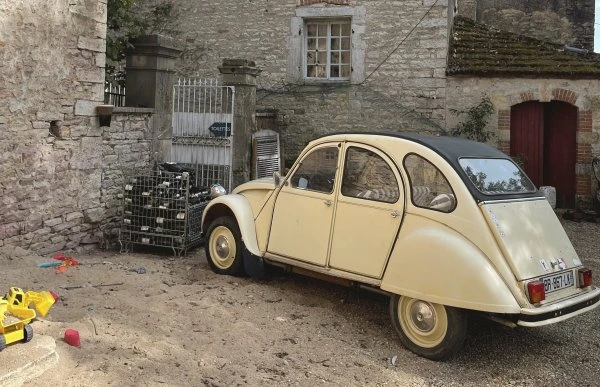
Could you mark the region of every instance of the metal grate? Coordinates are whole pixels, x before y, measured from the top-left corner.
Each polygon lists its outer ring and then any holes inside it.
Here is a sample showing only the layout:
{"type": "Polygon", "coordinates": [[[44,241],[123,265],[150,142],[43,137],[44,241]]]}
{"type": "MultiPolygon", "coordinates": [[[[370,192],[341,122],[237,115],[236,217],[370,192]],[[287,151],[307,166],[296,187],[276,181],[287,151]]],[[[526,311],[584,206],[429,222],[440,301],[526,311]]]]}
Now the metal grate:
{"type": "Polygon", "coordinates": [[[105,85],[104,98],[104,103],[107,104],[113,105],[117,107],[121,107],[125,106],[126,102],[125,103],[126,94],[125,87],[115,83],[111,83],[107,81],[105,85]]]}
{"type": "Polygon", "coordinates": [[[254,177],[259,178],[272,176],[274,172],[281,172],[281,155],[279,135],[278,133],[270,130],[263,130],[253,134],[253,143],[254,177]]]}
{"type": "Polygon", "coordinates": [[[233,118],[235,91],[234,87],[218,85],[217,80],[180,79],[174,87],[174,92],[172,122],[172,158],[174,162],[198,166],[197,171],[200,180],[220,184],[231,192],[232,167],[233,157],[232,148],[234,131],[233,118]]]}
{"type": "Polygon", "coordinates": [[[148,174],[138,174],[127,179],[123,191],[123,198],[122,219],[119,238],[122,252],[131,250],[134,245],[144,245],[171,248],[176,255],[185,254],[188,249],[202,243],[200,224],[203,211],[209,200],[209,188],[200,188],[192,184],[195,174],[187,171],[181,172],[172,172],[166,171],[162,168],[148,174]]]}

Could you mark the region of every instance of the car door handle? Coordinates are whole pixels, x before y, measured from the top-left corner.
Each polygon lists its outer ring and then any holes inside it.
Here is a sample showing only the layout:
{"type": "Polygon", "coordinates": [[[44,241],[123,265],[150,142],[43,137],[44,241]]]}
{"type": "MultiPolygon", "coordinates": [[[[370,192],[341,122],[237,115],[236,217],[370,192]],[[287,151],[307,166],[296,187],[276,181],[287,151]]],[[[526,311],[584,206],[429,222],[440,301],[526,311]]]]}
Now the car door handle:
{"type": "Polygon", "coordinates": [[[393,217],[391,218],[395,218],[399,216],[399,213],[396,211],[392,211],[390,215],[393,217]]]}
{"type": "Polygon", "coordinates": [[[325,199],[324,204],[329,207],[330,206],[332,205],[332,201],[330,200],[326,200],[325,199]]]}

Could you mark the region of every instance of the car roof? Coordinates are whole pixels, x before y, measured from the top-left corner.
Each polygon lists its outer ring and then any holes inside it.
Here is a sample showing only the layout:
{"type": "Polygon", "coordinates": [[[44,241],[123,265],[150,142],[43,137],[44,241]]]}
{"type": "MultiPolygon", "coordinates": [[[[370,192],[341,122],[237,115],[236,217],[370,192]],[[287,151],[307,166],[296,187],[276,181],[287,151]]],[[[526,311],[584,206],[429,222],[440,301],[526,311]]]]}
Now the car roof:
{"type": "Polygon", "coordinates": [[[323,136],[318,139],[324,139],[331,137],[332,140],[339,136],[384,136],[406,140],[414,142],[429,148],[444,158],[459,175],[471,193],[478,202],[485,201],[537,197],[543,197],[540,192],[530,193],[509,194],[495,195],[486,195],[480,192],[471,182],[459,163],[459,158],[495,158],[512,160],[509,156],[495,148],[487,144],[458,137],[446,136],[437,136],[408,132],[345,132],[323,136]]]}
{"type": "Polygon", "coordinates": [[[404,132],[345,132],[319,137],[321,138],[350,135],[369,136],[384,136],[408,140],[425,146],[433,150],[448,160],[451,164],[458,163],[458,158],[463,157],[505,158],[510,159],[507,155],[493,147],[483,143],[457,137],[445,136],[435,136],[418,133],[404,132]]]}

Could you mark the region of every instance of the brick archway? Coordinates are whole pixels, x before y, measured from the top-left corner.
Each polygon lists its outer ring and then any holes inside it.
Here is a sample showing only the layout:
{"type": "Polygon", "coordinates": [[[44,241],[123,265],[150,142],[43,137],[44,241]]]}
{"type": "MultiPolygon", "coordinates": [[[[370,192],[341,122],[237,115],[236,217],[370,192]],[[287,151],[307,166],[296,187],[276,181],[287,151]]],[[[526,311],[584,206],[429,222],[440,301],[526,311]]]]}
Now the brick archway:
{"type": "MultiPolygon", "coordinates": [[[[578,115],[576,129],[576,147],[575,151],[576,157],[575,165],[576,193],[576,200],[578,206],[591,201],[592,197],[592,178],[591,174],[592,166],[592,146],[591,142],[592,124],[592,111],[587,108],[581,108],[585,106],[580,100],[580,96],[572,90],[561,88],[556,88],[551,91],[551,98],[543,98],[539,90],[532,90],[508,96],[509,106],[511,107],[523,102],[534,101],[545,101],[552,100],[565,102],[578,107],[578,115]]],[[[507,154],[510,154],[511,109],[503,109],[498,111],[498,129],[501,139],[498,143],[498,149],[507,154]]]]}

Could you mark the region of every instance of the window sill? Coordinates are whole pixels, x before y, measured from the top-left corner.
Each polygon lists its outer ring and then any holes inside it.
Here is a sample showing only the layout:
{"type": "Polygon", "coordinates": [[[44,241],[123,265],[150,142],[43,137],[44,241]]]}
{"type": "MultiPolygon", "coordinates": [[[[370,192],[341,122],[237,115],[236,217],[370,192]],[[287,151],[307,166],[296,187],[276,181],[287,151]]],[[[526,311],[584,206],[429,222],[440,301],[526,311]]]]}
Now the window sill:
{"type": "Polygon", "coordinates": [[[324,84],[331,85],[351,85],[351,80],[349,79],[338,80],[316,79],[303,79],[302,82],[305,85],[320,85],[324,84]]]}

